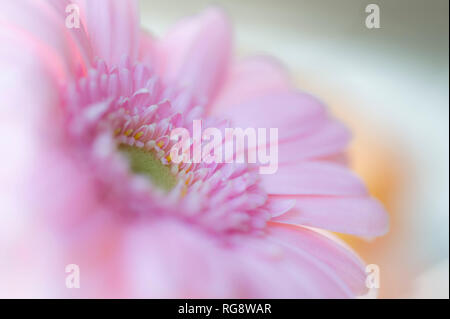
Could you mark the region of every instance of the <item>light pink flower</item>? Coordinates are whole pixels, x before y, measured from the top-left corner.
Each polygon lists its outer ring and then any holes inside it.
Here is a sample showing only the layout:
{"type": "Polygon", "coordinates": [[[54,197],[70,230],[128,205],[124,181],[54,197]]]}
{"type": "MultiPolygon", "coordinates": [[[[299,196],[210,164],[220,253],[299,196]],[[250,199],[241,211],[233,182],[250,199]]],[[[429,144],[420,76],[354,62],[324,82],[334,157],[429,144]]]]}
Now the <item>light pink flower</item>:
{"type": "Polygon", "coordinates": [[[330,117],[317,99],[294,88],[286,71],[275,61],[266,57],[254,57],[236,61],[232,58],[231,29],[226,16],[219,9],[209,9],[197,16],[180,21],[160,40],[140,30],[136,2],[123,0],[75,1],[81,7],[82,25],[80,29],[65,28],[67,1],[56,0],[42,1],[1,1],[0,22],[0,95],[2,99],[0,118],[1,166],[0,295],[30,297],[353,297],[366,291],[364,265],[350,249],[320,229],[366,237],[382,236],[387,230],[387,216],[380,204],[370,197],[361,181],[346,168],[341,158],[350,137],[345,128],[330,117]],[[173,164],[168,156],[171,145],[170,130],[176,127],[191,128],[192,120],[200,118],[208,126],[223,128],[227,126],[264,128],[279,127],[279,169],[275,175],[258,175],[257,166],[238,164],[173,164]],[[68,264],[80,265],[80,289],[66,289],[64,268],[68,264]],[[135,172],[149,173],[150,179],[135,172]]]}

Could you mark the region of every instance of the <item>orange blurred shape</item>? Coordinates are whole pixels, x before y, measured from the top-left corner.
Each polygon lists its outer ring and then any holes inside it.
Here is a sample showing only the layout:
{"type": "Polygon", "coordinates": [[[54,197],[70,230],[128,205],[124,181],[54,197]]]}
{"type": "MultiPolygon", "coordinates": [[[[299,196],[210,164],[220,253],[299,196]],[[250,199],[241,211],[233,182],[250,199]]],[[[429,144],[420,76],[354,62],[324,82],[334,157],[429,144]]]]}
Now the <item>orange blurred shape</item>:
{"type": "Polygon", "coordinates": [[[365,182],[371,195],[382,202],[389,214],[390,220],[390,226],[389,231],[385,236],[369,241],[347,235],[340,235],[350,246],[354,248],[367,264],[377,264],[380,268],[380,283],[379,298],[394,298],[405,294],[411,284],[411,278],[402,260],[402,256],[398,251],[398,247],[401,246],[403,229],[402,220],[407,217],[402,211],[396,208],[396,204],[403,187],[404,176],[406,176],[408,168],[400,154],[396,153],[392,138],[386,138],[386,132],[378,132],[376,128],[368,124],[364,117],[354,114],[344,113],[342,109],[334,113],[345,123],[349,126],[353,134],[353,139],[349,151],[349,158],[351,167],[365,182]]]}

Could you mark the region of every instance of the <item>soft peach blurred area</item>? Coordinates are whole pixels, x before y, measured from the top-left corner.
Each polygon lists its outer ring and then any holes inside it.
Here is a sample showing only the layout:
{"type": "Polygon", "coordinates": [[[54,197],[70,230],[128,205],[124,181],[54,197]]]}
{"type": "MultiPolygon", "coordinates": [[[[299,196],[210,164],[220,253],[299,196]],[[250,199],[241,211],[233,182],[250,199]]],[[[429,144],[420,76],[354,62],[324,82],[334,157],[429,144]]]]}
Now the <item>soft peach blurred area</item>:
{"type": "Polygon", "coordinates": [[[278,57],[292,71],[297,86],[318,96],[330,107],[334,113],[352,129],[355,137],[349,151],[352,165],[367,183],[372,194],[383,202],[390,214],[391,224],[389,234],[370,242],[348,236],[343,237],[363,258],[367,263],[379,265],[381,273],[380,298],[449,298],[449,194],[449,162],[448,25],[448,0],[419,0],[375,1],[380,6],[381,28],[369,30],[365,26],[365,6],[373,1],[357,0],[320,0],[316,1],[294,0],[275,1],[271,0],[227,1],[190,0],[181,2],[174,0],[141,0],[143,26],[159,35],[181,17],[198,12],[209,5],[218,4],[228,12],[235,24],[236,52],[241,56],[257,53],[265,53],[278,57]]]}

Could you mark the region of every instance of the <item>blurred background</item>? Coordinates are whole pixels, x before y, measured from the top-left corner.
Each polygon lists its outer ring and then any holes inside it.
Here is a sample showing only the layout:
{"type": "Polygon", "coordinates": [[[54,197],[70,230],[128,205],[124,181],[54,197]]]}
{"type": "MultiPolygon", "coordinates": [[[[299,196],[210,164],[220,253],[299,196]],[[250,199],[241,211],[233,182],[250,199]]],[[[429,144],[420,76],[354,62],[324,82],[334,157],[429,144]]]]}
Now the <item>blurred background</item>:
{"type": "Polygon", "coordinates": [[[380,265],[381,279],[379,298],[449,298],[449,63],[449,0],[392,0],[388,1],[342,0],[318,0],[314,1],[296,0],[230,0],[218,1],[196,0],[141,0],[141,16],[144,27],[160,36],[181,17],[194,14],[211,5],[219,5],[227,11],[234,23],[235,39],[235,53],[239,56],[258,54],[269,54],[276,57],[289,68],[298,87],[317,96],[329,106],[333,113],[352,129],[355,137],[349,151],[353,167],[367,183],[372,194],[383,202],[390,214],[391,226],[388,235],[370,242],[349,236],[343,237],[362,257],[367,263],[380,265]],[[367,14],[364,9],[372,2],[380,7],[380,29],[368,29],[365,24],[367,14]]]}

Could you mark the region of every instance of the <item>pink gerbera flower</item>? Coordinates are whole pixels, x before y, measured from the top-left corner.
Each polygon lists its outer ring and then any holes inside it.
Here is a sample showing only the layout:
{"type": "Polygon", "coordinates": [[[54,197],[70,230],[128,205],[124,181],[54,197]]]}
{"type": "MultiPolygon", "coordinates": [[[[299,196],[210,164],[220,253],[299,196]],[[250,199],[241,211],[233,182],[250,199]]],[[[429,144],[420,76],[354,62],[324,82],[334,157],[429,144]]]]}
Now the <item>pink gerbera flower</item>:
{"type": "Polygon", "coordinates": [[[278,63],[267,57],[255,57],[236,62],[231,55],[231,29],[224,12],[211,8],[199,15],[179,22],[160,40],[139,29],[138,9],[134,0],[74,1],[81,9],[81,27],[70,29],[65,26],[67,1],[54,0],[44,1],[2,1],[0,16],[0,59],[2,103],[0,117],[2,164],[0,168],[2,203],[0,291],[2,296],[162,297],[353,297],[365,292],[365,266],[351,250],[320,229],[368,237],[383,235],[387,229],[387,216],[380,204],[369,196],[363,184],[342,163],[342,156],[349,139],[347,129],[330,117],[318,99],[293,88],[287,73],[278,63]],[[257,165],[216,163],[174,164],[170,157],[170,131],[177,127],[191,128],[194,119],[202,119],[204,127],[277,127],[279,131],[279,167],[275,174],[259,175],[257,165]],[[80,289],[66,289],[64,268],[70,263],[80,267],[80,289]]]}

